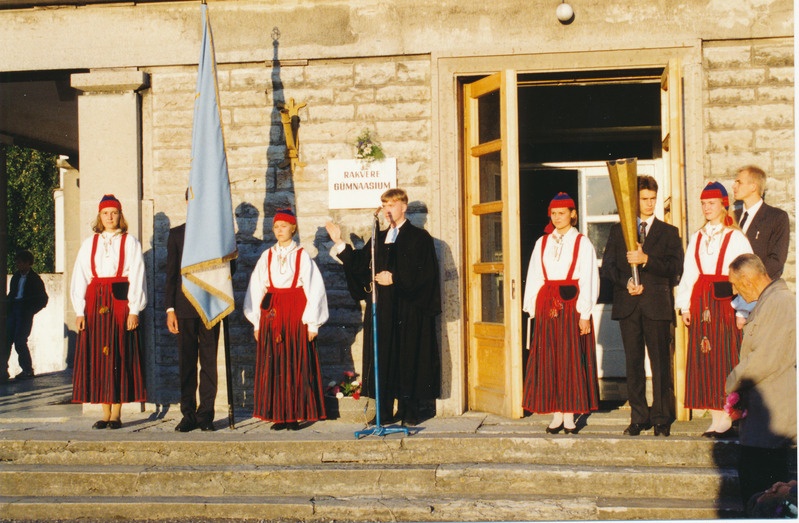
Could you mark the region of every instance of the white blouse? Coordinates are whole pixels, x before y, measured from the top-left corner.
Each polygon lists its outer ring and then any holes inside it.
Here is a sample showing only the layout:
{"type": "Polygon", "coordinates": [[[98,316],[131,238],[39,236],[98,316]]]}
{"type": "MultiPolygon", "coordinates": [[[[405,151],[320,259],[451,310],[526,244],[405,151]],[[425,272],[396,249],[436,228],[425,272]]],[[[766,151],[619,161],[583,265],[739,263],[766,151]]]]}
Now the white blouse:
{"type": "Polygon", "coordinates": [[[696,260],[696,250],[699,233],[703,233],[699,249],[699,255],[703,274],[715,274],[719,254],[724,237],[732,230],[730,238],[722,265],[722,275],[729,275],[729,264],[739,255],[753,252],[750,243],[744,234],[738,229],[727,228],[722,225],[712,225],[708,223],[692,235],[685,253],[683,273],[676,292],[675,307],[682,312],[689,311],[693,288],[699,277],[700,273],[696,260]]]}
{"type": "MultiPolygon", "coordinates": [[[[147,301],[146,297],[145,266],[140,242],[132,234],[126,234],[125,255],[122,276],[129,280],[128,301],[130,314],[137,315],[145,308],[147,301]]],[[[77,255],[71,280],[70,297],[77,316],[85,316],[85,300],[87,288],[93,278],[91,267],[91,256],[94,234],[83,241],[77,255]]],[[[102,232],[99,238],[95,255],[95,268],[98,277],[115,277],[117,273],[122,235],[118,232],[102,232]]]]}
{"type": "MultiPolygon", "coordinates": [[[[548,240],[544,254],[544,262],[542,267],[541,248],[544,236],[537,240],[529,262],[523,302],[523,311],[527,312],[531,317],[535,317],[535,306],[538,294],[545,282],[543,268],[545,266],[549,280],[561,280],[566,278],[571,266],[575,243],[579,233],[573,226],[562,238],[562,243],[557,241],[561,236],[555,230],[548,240]]],[[[599,275],[595,249],[590,241],[584,236],[580,242],[577,262],[572,277],[578,281],[579,293],[576,303],[576,309],[582,319],[589,319],[599,296],[599,275]]]]}
{"type": "MultiPolygon", "coordinates": [[[[261,302],[269,286],[280,288],[290,288],[293,281],[299,247],[295,241],[287,247],[281,247],[276,244],[262,254],[252,272],[244,300],[243,309],[244,315],[254,326],[256,330],[260,327],[261,302]],[[269,282],[269,274],[267,268],[268,253],[272,251],[271,275],[273,281],[269,282]]],[[[298,279],[297,286],[302,288],[306,296],[307,302],[302,318],[303,324],[307,325],[309,332],[318,333],[319,327],[327,321],[329,316],[326,292],[322,275],[317,266],[304,248],[300,255],[300,274],[298,279]]]]}

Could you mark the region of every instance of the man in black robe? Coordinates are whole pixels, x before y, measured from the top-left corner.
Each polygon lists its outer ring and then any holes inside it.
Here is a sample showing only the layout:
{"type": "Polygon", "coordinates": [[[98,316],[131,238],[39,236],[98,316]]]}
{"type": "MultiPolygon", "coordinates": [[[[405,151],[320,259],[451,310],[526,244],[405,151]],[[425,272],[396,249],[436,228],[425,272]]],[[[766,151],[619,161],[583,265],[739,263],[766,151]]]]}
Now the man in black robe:
{"type": "MultiPolygon", "coordinates": [[[[408,195],[401,189],[390,189],[381,196],[382,210],[391,227],[378,232],[376,248],[375,281],[377,285],[377,333],[381,420],[390,423],[400,419],[404,425],[416,425],[420,419],[420,401],[438,398],[440,394],[440,359],[436,334],[436,317],[441,311],[440,289],[438,263],[433,240],[428,232],[411,224],[405,216],[408,206],[408,195]],[[393,407],[394,399],[398,400],[398,409],[395,417],[393,407]]],[[[368,395],[375,398],[371,290],[371,239],[359,250],[342,241],[340,227],[328,221],[326,228],[335,244],[330,253],[343,263],[349,289],[354,299],[368,301],[364,319],[363,380],[368,395]]]]}

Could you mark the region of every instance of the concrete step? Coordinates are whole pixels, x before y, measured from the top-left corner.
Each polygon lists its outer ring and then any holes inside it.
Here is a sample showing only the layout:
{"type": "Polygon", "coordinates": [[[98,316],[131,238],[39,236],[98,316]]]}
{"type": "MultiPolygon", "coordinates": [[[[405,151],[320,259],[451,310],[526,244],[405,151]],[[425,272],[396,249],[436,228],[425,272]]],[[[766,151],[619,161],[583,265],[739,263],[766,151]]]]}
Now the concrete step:
{"type": "Polygon", "coordinates": [[[738,444],[698,437],[710,422],[706,418],[674,423],[671,438],[653,437],[651,430],[638,437],[621,436],[631,416],[625,405],[612,405],[579,420],[579,435],[547,435],[544,431],[550,416],[532,415],[516,421],[476,411],[453,417],[436,416],[411,431],[412,435],[354,438],[364,425],[340,420],[315,423],[298,432],[272,431],[269,424],[252,419],[250,412],[237,412],[236,430],[227,429],[227,419],[217,419],[217,432],[175,433],[181,412],[174,405],[126,412],[122,430],[91,430],[98,413],[68,402],[68,386],[52,378],[52,385],[41,391],[25,382],[11,386],[0,400],[0,521],[107,521],[132,520],[169,523],[188,521],[220,523],[224,520],[339,522],[384,521],[503,521],[540,520],[711,519],[740,516],[735,468],[738,444]]]}
{"type": "Polygon", "coordinates": [[[56,519],[60,521],[71,520],[111,521],[116,520],[217,522],[222,521],[257,521],[262,522],[317,521],[532,521],[581,520],[704,520],[739,517],[741,508],[734,503],[703,500],[665,500],[657,498],[599,498],[591,496],[564,496],[552,497],[530,494],[519,497],[452,497],[430,496],[374,497],[344,493],[336,496],[290,497],[277,496],[163,497],[140,499],[121,497],[0,497],[0,519],[9,520],[46,521],[56,519]]]}
{"type": "Polygon", "coordinates": [[[166,466],[305,465],[337,463],[384,464],[508,463],[552,465],[604,465],[620,467],[734,467],[737,461],[738,445],[733,441],[673,436],[669,438],[603,436],[595,434],[574,436],[465,434],[398,437],[355,439],[342,436],[318,435],[310,439],[298,439],[287,436],[282,439],[243,439],[234,434],[219,431],[212,434],[197,434],[204,440],[175,441],[174,434],[163,438],[144,437],[137,439],[131,434],[120,435],[121,440],[100,439],[110,437],[107,430],[86,433],[85,439],[61,440],[5,439],[0,446],[0,463],[54,465],[119,465],[166,466]]]}
{"type": "Polygon", "coordinates": [[[338,496],[344,488],[363,496],[468,496],[476,494],[494,496],[523,495],[530,493],[555,496],[642,497],[681,499],[690,491],[691,498],[710,500],[736,496],[738,475],[731,469],[680,467],[553,466],[549,465],[449,463],[440,465],[399,465],[329,464],[323,465],[147,466],[119,465],[73,466],[0,464],[0,481],[3,496],[125,496],[142,497],[177,496],[200,489],[208,496],[255,496],[267,493],[272,496],[338,496]]]}

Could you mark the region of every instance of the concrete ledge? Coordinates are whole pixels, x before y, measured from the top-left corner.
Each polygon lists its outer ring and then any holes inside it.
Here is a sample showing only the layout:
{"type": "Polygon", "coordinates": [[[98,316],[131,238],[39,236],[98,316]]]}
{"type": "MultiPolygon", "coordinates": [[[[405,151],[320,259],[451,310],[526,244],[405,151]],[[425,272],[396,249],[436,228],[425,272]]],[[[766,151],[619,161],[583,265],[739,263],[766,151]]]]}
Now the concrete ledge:
{"type": "Polygon", "coordinates": [[[141,71],[131,70],[101,70],[88,73],[80,73],[71,75],[71,79],[70,86],[85,93],[102,93],[136,91],[149,87],[149,75],[141,71]]]}

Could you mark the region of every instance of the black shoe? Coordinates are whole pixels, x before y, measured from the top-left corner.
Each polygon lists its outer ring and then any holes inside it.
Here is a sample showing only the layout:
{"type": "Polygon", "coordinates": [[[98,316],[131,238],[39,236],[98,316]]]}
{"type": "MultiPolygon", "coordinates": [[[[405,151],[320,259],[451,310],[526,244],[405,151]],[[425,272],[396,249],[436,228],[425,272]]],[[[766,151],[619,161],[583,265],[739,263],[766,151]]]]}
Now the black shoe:
{"type": "Polygon", "coordinates": [[[661,435],[665,437],[670,437],[670,424],[656,424],[654,427],[654,435],[659,436],[661,435]]]}
{"type": "Polygon", "coordinates": [[[22,380],[31,379],[35,377],[35,375],[33,371],[23,371],[16,375],[15,379],[18,380],[22,380]]]}
{"type": "Polygon", "coordinates": [[[713,438],[715,437],[717,433],[715,431],[711,431],[710,430],[703,432],[701,436],[704,437],[709,438],[713,438]]]}
{"type": "Polygon", "coordinates": [[[108,425],[108,422],[104,420],[99,420],[93,424],[92,429],[106,429],[108,425]]]}
{"type": "Polygon", "coordinates": [[[197,424],[196,423],[185,418],[183,418],[175,428],[175,431],[184,433],[189,432],[197,428],[197,424]]]}
{"type": "Polygon", "coordinates": [[[578,430],[576,426],[573,428],[568,428],[564,427],[564,433],[567,434],[577,434],[578,430]]]}
{"type": "Polygon", "coordinates": [[[0,375],[0,383],[5,383],[11,380],[10,376],[6,374],[7,375],[0,375]]]}
{"type": "Polygon", "coordinates": [[[624,435],[633,436],[638,436],[642,431],[649,430],[653,426],[648,423],[631,423],[623,432],[624,435]]]}
{"type": "Polygon", "coordinates": [[[413,418],[403,418],[401,422],[401,426],[406,426],[415,427],[419,425],[420,421],[420,420],[413,418]]]}
{"type": "Polygon", "coordinates": [[[562,430],[564,426],[562,422],[560,425],[556,427],[552,427],[548,426],[546,428],[546,433],[549,434],[557,434],[562,430]]]}
{"type": "Polygon", "coordinates": [[[216,431],[213,421],[205,421],[199,423],[199,428],[203,431],[216,431]]]}
{"type": "Polygon", "coordinates": [[[121,420],[111,420],[107,422],[109,423],[108,424],[107,428],[112,430],[121,429],[122,425],[121,420]]]}
{"type": "Polygon", "coordinates": [[[292,431],[297,431],[301,429],[299,422],[295,421],[286,424],[286,429],[292,431]]]}
{"type": "Polygon", "coordinates": [[[288,424],[284,422],[282,423],[273,423],[270,428],[272,430],[278,431],[286,429],[288,424]]]}
{"type": "Polygon", "coordinates": [[[731,427],[725,431],[720,433],[718,432],[714,432],[713,437],[717,439],[729,439],[737,437],[737,431],[732,427],[731,427]]]}

